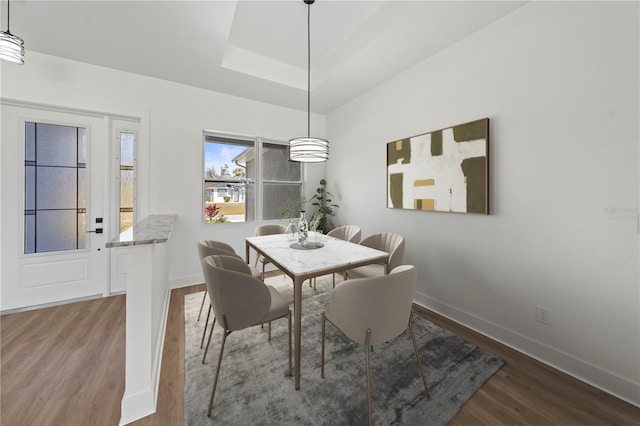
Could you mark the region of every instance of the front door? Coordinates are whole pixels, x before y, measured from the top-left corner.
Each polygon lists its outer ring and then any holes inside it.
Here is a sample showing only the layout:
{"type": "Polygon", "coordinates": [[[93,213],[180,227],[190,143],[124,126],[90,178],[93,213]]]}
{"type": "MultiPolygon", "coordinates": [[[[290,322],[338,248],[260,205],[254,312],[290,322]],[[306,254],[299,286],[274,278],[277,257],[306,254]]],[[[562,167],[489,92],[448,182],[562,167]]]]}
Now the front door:
{"type": "Polygon", "coordinates": [[[5,311],[107,294],[109,252],[105,248],[106,240],[111,233],[109,227],[109,146],[108,142],[109,118],[103,116],[50,110],[42,108],[4,103],[2,107],[1,182],[2,191],[0,232],[1,284],[0,310],[5,311]]]}

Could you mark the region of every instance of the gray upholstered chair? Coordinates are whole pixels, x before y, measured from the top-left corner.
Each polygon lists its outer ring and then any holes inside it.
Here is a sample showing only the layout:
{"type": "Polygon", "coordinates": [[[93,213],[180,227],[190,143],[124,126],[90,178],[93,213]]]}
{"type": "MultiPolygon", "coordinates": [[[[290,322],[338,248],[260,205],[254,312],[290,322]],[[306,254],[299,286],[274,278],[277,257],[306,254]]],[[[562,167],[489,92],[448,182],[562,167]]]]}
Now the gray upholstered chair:
{"type": "Polygon", "coordinates": [[[327,233],[327,235],[336,238],[357,244],[360,243],[361,237],[361,228],[355,225],[346,225],[335,228],[327,233]]]}
{"type": "Polygon", "coordinates": [[[325,324],[327,320],[350,339],[364,346],[365,357],[369,424],[372,425],[370,352],[369,348],[380,343],[388,342],[409,329],[419,370],[425,389],[425,395],[429,398],[427,383],[422,366],[412,326],[413,313],[412,309],[413,299],[416,287],[417,273],[414,265],[401,265],[392,270],[389,274],[376,277],[349,280],[332,290],[326,310],[322,312],[321,378],[324,378],[325,324]]]}
{"type": "MultiPolygon", "coordinates": [[[[335,228],[327,233],[327,237],[328,236],[336,238],[356,244],[359,244],[361,239],[361,228],[355,225],[343,225],[335,228]]],[[[335,272],[333,275],[333,286],[335,289],[335,272]]],[[[341,275],[346,278],[343,272],[341,275]]],[[[315,284],[315,278],[314,280],[314,286],[315,284]]]]}
{"type": "Polygon", "coordinates": [[[292,371],[291,348],[291,312],[288,301],[272,287],[267,285],[262,281],[252,276],[249,266],[242,260],[233,256],[208,256],[202,262],[205,281],[215,316],[218,322],[224,329],[207,415],[211,415],[212,407],[219,375],[226,339],[234,331],[241,330],[259,324],[269,323],[269,339],[271,339],[271,321],[280,318],[288,318],[289,376],[292,371]]]}
{"type": "MultiPolygon", "coordinates": [[[[254,236],[259,236],[279,234],[284,234],[286,231],[286,226],[281,224],[273,223],[268,223],[257,226],[254,231],[254,236]]],[[[265,261],[264,256],[257,256],[254,266],[256,268],[258,268],[258,264],[261,264],[261,271],[264,277],[265,266],[271,262],[265,261]]]]}
{"type": "MultiPolygon", "coordinates": [[[[211,240],[201,240],[198,244],[198,251],[200,262],[207,256],[216,255],[228,255],[237,257],[243,259],[238,255],[237,255],[231,246],[223,242],[211,240]]],[[[210,303],[201,340],[201,348],[203,347],[210,316],[212,311],[212,307],[210,303]]],[[[252,276],[262,280],[262,274],[255,268],[250,266],[252,276]]],[[[207,291],[205,291],[197,320],[199,321],[200,319],[204,304],[207,297],[207,291]]],[[[213,324],[210,330],[209,341],[216,321],[214,316],[213,324]]],[[[208,350],[208,345],[204,353],[202,362],[204,363],[208,350]]]]}
{"type": "Polygon", "coordinates": [[[388,271],[392,270],[403,263],[405,243],[403,236],[399,234],[391,232],[384,232],[371,235],[367,237],[360,242],[361,245],[387,252],[389,254],[386,271],[384,263],[373,264],[351,269],[347,271],[347,278],[361,278],[378,276],[383,275],[388,271]]]}

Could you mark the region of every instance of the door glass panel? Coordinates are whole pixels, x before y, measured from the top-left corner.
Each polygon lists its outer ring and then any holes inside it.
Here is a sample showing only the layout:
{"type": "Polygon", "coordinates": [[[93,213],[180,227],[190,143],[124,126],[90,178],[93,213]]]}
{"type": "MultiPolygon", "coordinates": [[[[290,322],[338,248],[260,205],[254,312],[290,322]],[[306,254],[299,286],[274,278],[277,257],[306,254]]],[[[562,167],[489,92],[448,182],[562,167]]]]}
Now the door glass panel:
{"type": "Polygon", "coordinates": [[[35,253],[35,237],[36,233],[35,232],[35,210],[33,213],[29,213],[25,214],[25,253],[35,253]]]}
{"type": "Polygon", "coordinates": [[[76,127],[45,124],[36,123],[36,154],[38,165],[43,166],[70,167],[76,167],[78,156],[78,133],[76,127]]]}
{"type": "Polygon", "coordinates": [[[77,207],[77,169],[69,167],[60,167],[38,166],[36,173],[36,209],[72,209],[77,207]]]}
{"type": "Polygon", "coordinates": [[[35,181],[36,166],[26,165],[25,168],[25,210],[35,210],[36,189],[36,179],[35,181]]]}
{"type": "Polygon", "coordinates": [[[86,167],[78,167],[77,172],[77,182],[78,188],[77,197],[77,205],[78,209],[86,209],[86,190],[87,186],[86,177],[86,171],[87,171],[86,167]]]}
{"type": "Polygon", "coordinates": [[[78,128],[78,138],[77,159],[77,163],[82,164],[86,166],[87,160],[87,130],[84,128],[78,128]]]}
{"type": "Polygon", "coordinates": [[[25,221],[24,250],[26,254],[33,253],[82,249],[86,248],[86,199],[87,193],[86,170],[87,129],[78,127],[29,122],[25,124],[25,221]]]}
{"type": "Polygon", "coordinates": [[[134,166],[134,134],[127,132],[120,132],[121,146],[121,166],[134,166]]]}
{"type": "Polygon", "coordinates": [[[27,122],[25,128],[25,161],[35,161],[36,157],[36,153],[35,148],[36,147],[35,140],[35,123],[27,122]]]}
{"type": "Polygon", "coordinates": [[[120,154],[119,158],[120,166],[120,197],[119,201],[120,205],[120,233],[133,226],[134,214],[134,203],[135,173],[134,165],[135,157],[135,134],[130,132],[122,131],[119,133],[120,143],[120,154]]]}
{"type": "Polygon", "coordinates": [[[73,210],[44,210],[37,212],[36,219],[36,244],[37,252],[45,252],[65,250],[73,250],[77,248],[78,213],[73,210]]]}

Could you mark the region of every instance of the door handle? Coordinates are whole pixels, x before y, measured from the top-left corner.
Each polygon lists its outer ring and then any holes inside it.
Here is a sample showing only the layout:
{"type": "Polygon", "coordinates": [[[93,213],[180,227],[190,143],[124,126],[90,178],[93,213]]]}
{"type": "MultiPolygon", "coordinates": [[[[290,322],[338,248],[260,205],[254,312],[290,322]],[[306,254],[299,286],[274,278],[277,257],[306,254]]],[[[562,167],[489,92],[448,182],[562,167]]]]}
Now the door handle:
{"type": "Polygon", "coordinates": [[[85,232],[90,233],[102,234],[103,232],[103,228],[96,228],[96,229],[92,231],[90,230],[85,232]]]}

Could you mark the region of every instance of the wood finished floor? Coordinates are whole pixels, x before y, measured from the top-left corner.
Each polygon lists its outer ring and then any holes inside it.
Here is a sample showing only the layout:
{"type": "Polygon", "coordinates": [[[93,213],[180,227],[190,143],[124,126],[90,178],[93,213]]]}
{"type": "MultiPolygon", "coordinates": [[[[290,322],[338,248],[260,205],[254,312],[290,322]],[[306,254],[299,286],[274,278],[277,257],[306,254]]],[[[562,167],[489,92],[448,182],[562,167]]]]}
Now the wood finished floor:
{"type": "MultiPolygon", "coordinates": [[[[120,404],[124,389],[125,295],[1,316],[1,338],[0,426],[47,425],[117,425],[120,417],[120,404]]],[[[419,314],[475,344],[503,358],[508,363],[477,392],[452,421],[452,425],[640,425],[640,409],[493,341],[433,313],[419,309],[419,314]]],[[[184,325],[183,298],[187,294],[203,290],[203,285],[172,290],[163,356],[157,412],[132,424],[137,425],[183,425],[184,347],[184,325]]]]}

